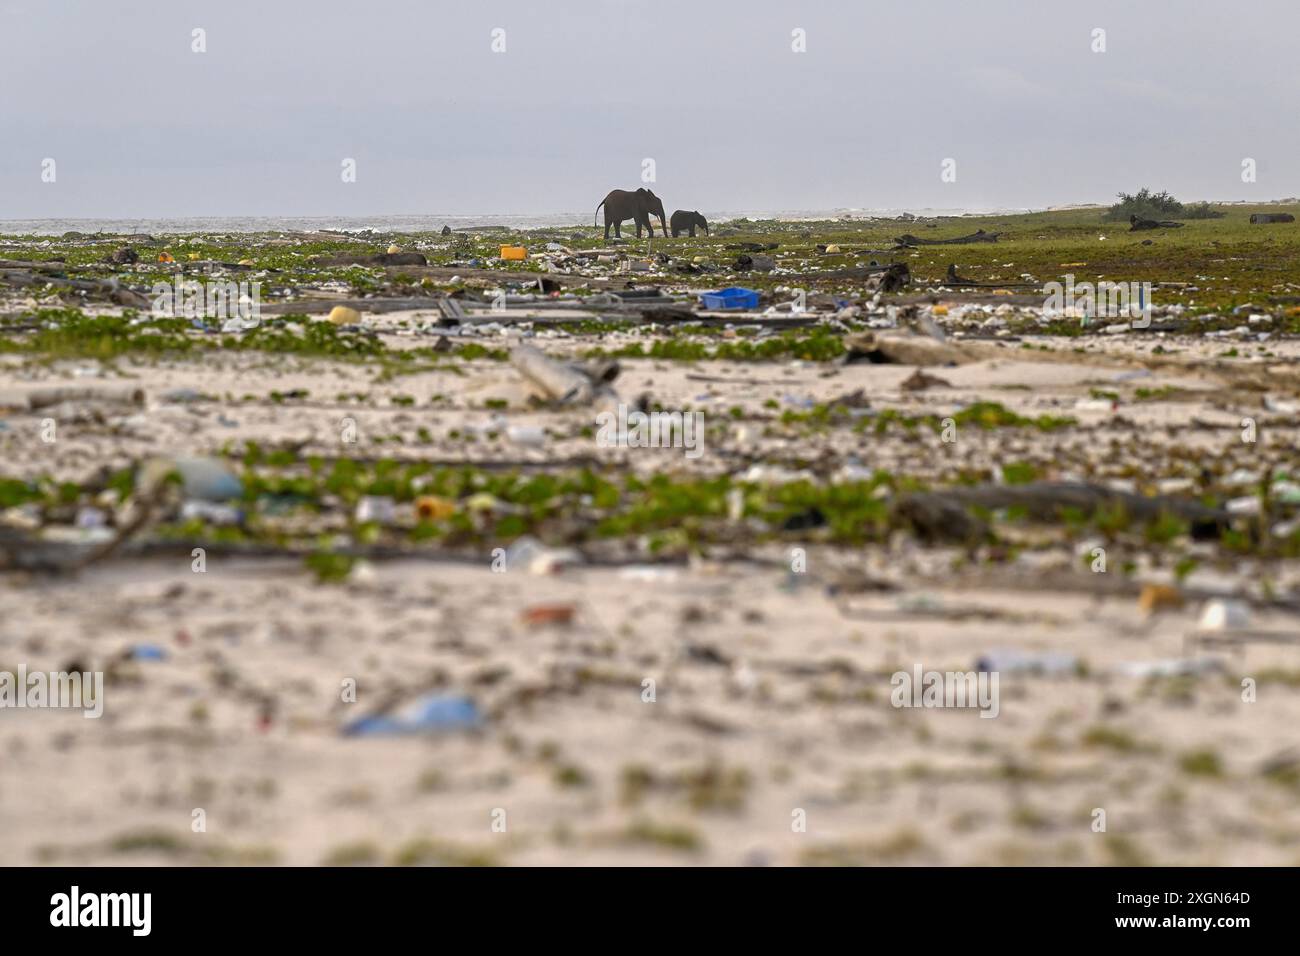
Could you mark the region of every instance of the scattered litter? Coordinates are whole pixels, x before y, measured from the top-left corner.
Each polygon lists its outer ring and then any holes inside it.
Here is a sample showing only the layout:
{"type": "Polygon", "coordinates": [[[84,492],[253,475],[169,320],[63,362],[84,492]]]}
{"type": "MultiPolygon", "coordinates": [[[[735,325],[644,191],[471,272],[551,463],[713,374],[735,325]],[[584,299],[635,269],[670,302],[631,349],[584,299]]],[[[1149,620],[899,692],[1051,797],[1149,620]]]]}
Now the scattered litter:
{"type": "Polygon", "coordinates": [[[562,405],[587,405],[598,399],[609,400],[618,398],[607,385],[618,375],[618,363],[606,363],[596,367],[582,367],[566,364],[552,359],[535,347],[522,343],[510,352],[510,362],[524,377],[540,388],[546,397],[562,405]]]}
{"type": "Polygon", "coordinates": [[[1233,599],[1213,599],[1204,605],[1198,623],[1198,630],[1202,632],[1219,632],[1246,629],[1250,622],[1250,614],[1248,605],[1241,601],[1233,599]]]}
{"type": "Polygon", "coordinates": [[[1168,610],[1175,610],[1180,609],[1184,606],[1185,600],[1178,588],[1165,584],[1148,583],[1143,585],[1138,600],[1139,611],[1145,616],[1168,610]]]}
{"type": "Polygon", "coordinates": [[[416,514],[418,519],[424,521],[430,521],[445,520],[455,514],[457,509],[455,502],[439,496],[429,495],[417,496],[415,503],[416,514]]]}
{"type": "Polygon", "coordinates": [[[566,567],[583,564],[583,558],[577,551],[570,549],[555,549],[547,547],[533,537],[521,536],[505,552],[505,570],[523,570],[532,574],[541,575],[558,573],[566,567]]]}
{"type": "Polygon", "coordinates": [[[523,624],[531,627],[554,626],[567,626],[571,624],[576,610],[575,606],[571,604],[543,604],[527,607],[521,612],[520,619],[523,624]]]}
{"type": "Polygon", "coordinates": [[[668,583],[677,579],[678,575],[677,569],[671,566],[653,565],[630,565],[620,569],[619,577],[624,580],[646,583],[668,583]]]}
{"type": "Polygon", "coordinates": [[[107,526],[107,514],[101,509],[84,505],[78,509],[74,523],[77,528],[101,528],[107,526]]]}
{"type": "Polygon", "coordinates": [[[174,459],[153,459],[145,465],[147,478],[161,478],[171,471],[177,472],[182,480],[182,491],[187,498],[218,502],[242,497],[244,488],[241,481],[222,461],[210,458],[182,457],[174,459]]]}
{"type": "Polygon", "coordinates": [[[812,480],[816,477],[811,472],[805,469],[790,469],[782,466],[762,463],[755,463],[739,476],[739,480],[743,482],[758,483],[783,484],[797,481],[812,480]]]}
{"type": "Polygon", "coordinates": [[[1259,515],[1261,508],[1261,503],[1258,496],[1245,496],[1230,499],[1224,503],[1225,510],[1231,514],[1242,515],[1259,515]]]}
{"type": "Polygon", "coordinates": [[[182,503],[180,514],[182,520],[198,519],[214,526],[239,526],[243,520],[243,514],[240,509],[229,505],[203,500],[189,500],[182,503]]]}
{"type": "Polygon", "coordinates": [[[1151,661],[1133,662],[1122,662],[1115,669],[1126,676],[1142,678],[1155,677],[1197,676],[1224,671],[1224,662],[1214,658],[1174,658],[1151,661]]]}
{"type": "Polygon", "coordinates": [[[327,320],[334,325],[356,325],[360,323],[361,319],[361,314],[355,309],[345,306],[338,305],[333,307],[327,316],[327,320]]]}
{"type": "Polygon", "coordinates": [[[706,310],[754,309],[758,307],[761,296],[757,291],[741,287],[729,287],[714,293],[707,293],[700,295],[700,301],[706,310]]]}
{"type": "Polygon", "coordinates": [[[356,521],[360,523],[375,522],[381,524],[390,524],[394,522],[396,515],[395,501],[390,497],[366,495],[360,498],[357,503],[354,516],[356,521]]]}
{"type": "Polygon", "coordinates": [[[997,649],[980,654],[975,663],[975,669],[980,672],[1015,673],[1024,673],[1048,676],[1076,675],[1080,669],[1080,661],[1075,655],[1055,652],[1025,652],[1013,649],[997,649]]]}
{"type": "Polygon", "coordinates": [[[545,445],[547,438],[545,429],[538,426],[511,425],[507,428],[506,433],[509,440],[517,444],[529,447],[541,447],[545,445]]]}
{"type": "Polygon", "coordinates": [[[1295,414],[1300,413],[1300,401],[1290,401],[1278,399],[1266,394],[1263,399],[1264,406],[1267,410],[1287,414],[1295,414]]]}
{"type": "Polygon", "coordinates": [[[346,723],[341,732],[347,736],[397,736],[440,731],[471,729],[481,725],[484,719],[473,699],[463,696],[432,693],[421,697],[391,712],[364,716],[346,723]]]}
{"type": "Polygon", "coordinates": [[[222,334],[235,334],[253,330],[259,327],[260,321],[258,318],[250,316],[246,317],[240,317],[236,316],[229,319],[224,322],[221,327],[222,334]]]}

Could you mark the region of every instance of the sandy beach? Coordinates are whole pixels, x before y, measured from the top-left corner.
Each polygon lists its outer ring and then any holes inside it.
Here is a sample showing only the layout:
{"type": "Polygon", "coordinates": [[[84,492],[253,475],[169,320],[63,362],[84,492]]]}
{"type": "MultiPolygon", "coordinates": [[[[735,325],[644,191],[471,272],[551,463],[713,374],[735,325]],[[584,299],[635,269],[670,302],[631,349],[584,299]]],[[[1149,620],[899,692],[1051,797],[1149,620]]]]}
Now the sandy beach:
{"type": "MultiPolygon", "coordinates": [[[[383,349],[381,360],[223,347],[191,354],[3,355],[3,477],[68,492],[8,506],[6,526],[78,555],[120,526],[141,489],[115,496],[103,482],[152,458],[210,457],[244,482],[237,528],[165,514],[108,558],[62,573],[11,565],[1,579],[0,670],[103,672],[103,717],[58,710],[0,710],[0,863],[145,864],[1294,865],[1300,858],[1293,721],[1300,717],[1293,504],[1275,483],[1272,545],[1193,535],[1187,527],[1037,519],[994,508],[987,540],[937,540],[898,517],[909,489],[1072,481],[1148,495],[1250,501],[1264,477],[1293,474],[1298,423],[1289,376],[1300,358],[1293,335],[1268,340],[1266,357],[1219,364],[1228,342],[1195,330],[1067,337],[1020,326],[998,332],[966,293],[941,288],[914,310],[992,357],[923,369],[942,381],[915,390],[916,365],[780,357],[768,360],[618,358],[617,396],[704,414],[703,448],[600,448],[593,434],[595,408],[546,404],[512,362],[471,352],[391,367],[395,354],[439,341],[506,354],[525,341],[560,363],[664,341],[662,325],[580,327],[531,322],[526,301],[493,326],[446,327],[438,308],[364,311],[357,328],[383,349]],[[635,513],[636,491],[606,516],[597,490],[544,513],[536,481],[585,471],[613,482],[659,482],[693,496],[714,481],[730,482],[674,512],[635,513]],[[897,674],[997,672],[996,717],[976,707],[896,706],[897,674]],[[341,458],[378,471],[425,464],[435,471],[395,488],[296,485],[341,458]],[[461,467],[481,476],[438,499],[467,523],[421,526],[413,515],[426,478],[432,488],[461,467]],[[359,722],[433,700],[466,708],[405,733],[358,731],[359,722]],[[125,408],[90,400],[24,408],[41,390],[124,387],[144,392],[125,408]],[[1223,378],[1262,364],[1282,370],[1275,391],[1231,390],[1223,378]],[[340,573],[321,574],[316,553],[347,555],[340,573]],[[1209,606],[1248,616],[1206,628],[1209,606]],[[602,531],[624,505],[642,522],[602,531]],[[1255,420],[1260,440],[1242,441],[1242,419],[1255,420]],[[89,527],[86,510],[109,515],[108,529],[89,527]]],[[[811,313],[834,336],[916,334],[877,295],[847,292],[860,314],[811,313]]],[[[715,344],[821,333],[766,330],[753,315],[673,338],[715,344]]],[[[679,296],[694,283],[660,275],[655,284],[679,296]]],[[[1005,322],[1040,321],[1040,309],[1016,306],[1005,322]]]]}

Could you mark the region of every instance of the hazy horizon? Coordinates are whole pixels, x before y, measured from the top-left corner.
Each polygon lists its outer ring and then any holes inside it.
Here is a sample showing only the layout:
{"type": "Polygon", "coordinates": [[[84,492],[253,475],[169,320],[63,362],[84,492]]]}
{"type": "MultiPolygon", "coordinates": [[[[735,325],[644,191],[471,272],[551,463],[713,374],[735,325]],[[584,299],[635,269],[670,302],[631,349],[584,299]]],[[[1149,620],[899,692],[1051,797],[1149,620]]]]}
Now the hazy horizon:
{"type": "Polygon", "coordinates": [[[592,210],[609,189],[639,187],[644,159],[655,161],[654,188],[670,210],[1023,210],[1111,202],[1120,190],[1164,189],[1187,201],[1265,202],[1300,194],[1300,175],[1288,161],[1300,145],[1294,122],[1300,91],[1289,50],[1300,12],[1279,0],[1260,0],[1246,13],[1199,0],[1092,3],[1086,11],[995,0],[976,6],[934,2],[900,10],[832,0],[813,8],[784,0],[756,0],[743,6],[687,4],[678,0],[600,0],[559,10],[508,0],[481,11],[447,3],[384,0],[370,5],[286,0],[273,6],[242,0],[163,7],[141,2],[0,0],[0,221],[238,218],[533,217],[592,210]],[[342,182],[343,160],[356,160],[356,182],[342,182]],[[1241,179],[1245,159],[1255,161],[1256,182],[1241,179]],[[206,52],[193,53],[194,29],[203,29],[206,52]],[[956,180],[940,178],[945,159],[955,160],[956,180]],[[55,181],[41,181],[46,159],[55,160],[55,181]],[[1097,28],[1105,29],[1105,52],[1093,52],[1097,28]],[[491,49],[497,28],[504,29],[504,53],[491,49]]]}

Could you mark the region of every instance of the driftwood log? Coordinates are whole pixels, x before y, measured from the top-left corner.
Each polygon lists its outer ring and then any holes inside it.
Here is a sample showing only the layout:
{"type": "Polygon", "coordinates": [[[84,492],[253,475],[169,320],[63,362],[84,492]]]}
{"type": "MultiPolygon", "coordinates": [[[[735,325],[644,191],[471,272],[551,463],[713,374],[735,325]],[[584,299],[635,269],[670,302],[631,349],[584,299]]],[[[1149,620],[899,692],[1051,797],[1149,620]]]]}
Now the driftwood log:
{"type": "Polygon", "coordinates": [[[119,522],[112,537],[105,541],[91,545],[45,540],[17,529],[0,526],[0,571],[16,570],[44,573],[71,573],[112,556],[137,537],[174,512],[179,505],[181,493],[178,486],[166,480],[171,469],[141,467],[137,473],[137,487],[119,513],[119,522]]]}
{"type": "Polygon", "coordinates": [[[894,241],[901,246],[936,245],[950,245],[980,243],[996,243],[1000,233],[989,233],[981,229],[966,236],[939,240],[922,238],[911,234],[906,234],[900,237],[896,237],[894,241]]]}
{"type": "Polygon", "coordinates": [[[968,346],[949,343],[927,336],[896,333],[879,333],[868,332],[845,336],[844,341],[847,351],[846,363],[868,362],[874,364],[893,364],[927,366],[961,364],[982,360],[973,355],[968,346]]]}
{"type": "Polygon", "coordinates": [[[588,371],[554,360],[533,346],[522,343],[510,352],[510,363],[530,382],[539,388],[547,398],[562,405],[588,405],[606,390],[603,385],[617,375],[617,363],[597,371],[588,371]]]}
{"type": "Polygon", "coordinates": [[[48,271],[35,272],[22,269],[0,268],[0,282],[18,288],[39,287],[48,286],[58,290],[82,293],[88,296],[105,298],[114,303],[128,308],[150,309],[153,305],[146,296],[120,284],[117,278],[107,280],[73,279],[48,271]]]}
{"type": "Polygon", "coordinates": [[[943,284],[948,287],[986,288],[995,289],[1022,288],[1038,288],[1038,283],[1022,282],[998,282],[994,281],[984,282],[963,277],[957,273],[955,264],[949,264],[943,284]]]}
{"type": "Polygon", "coordinates": [[[1169,220],[1159,221],[1139,218],[1135,215],[1130,215],[1130,231],[1152,230],[1162,228],[1180,228],[1185,224],[1178,222],[1169,220]]]}
{"type": "Polygon", "coordinates": [[[103,402],[112,404],[135,405],[143,405],[145,398],[144,389],[128,386],[89,386],[85,387],[58,387],[39,389],[27,393],[27,405],[31,410],[58,405],[67,402],[103,402]]]}
{"type": "Polygon", "coordinates": [[[984,520],[970,512],[972,508],[986,509],[1021,508],[1031,520],[1060,521],[1071,513],[1087,516],[1106,509],[1121,510],[1132,519],[1147,523],[1166,515],[1188,522],[1193,538],[1213,539],[1228,527],[1229,517],[1226,512],[1208,507],[1195,500],[1170,496],[1147,496],[1080,482],[1033,482],[1021,485],[986,485],[905,494],[895,501],[892,511],[896,524],[911,529],[922,541],[975,544],[987,538],[989,529],[984,520]]]}
{"type": "Polygon", "coordinates": [[[378,254],[358,253],[347,253],[318,257],[313,260],[317,265],[330,266],[362,265],[367,266],[427,266],[427,256],[417,252],[406,252],[404,253],[382,253],[378,254]]]}

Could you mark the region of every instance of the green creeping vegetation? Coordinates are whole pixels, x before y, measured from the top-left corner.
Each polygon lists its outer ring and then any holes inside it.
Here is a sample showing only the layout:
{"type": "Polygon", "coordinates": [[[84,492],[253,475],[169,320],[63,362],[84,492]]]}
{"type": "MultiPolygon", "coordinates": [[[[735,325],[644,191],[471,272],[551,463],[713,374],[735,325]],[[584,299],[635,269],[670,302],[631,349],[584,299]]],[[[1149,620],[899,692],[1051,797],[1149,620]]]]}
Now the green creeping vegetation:
{"type": "MultiPolygon", "coordinates": [[[[89,316],[75,308],[41,309],[25,323],[40,326],[33,331],[20,331],[0,324],[0,352],[46,359],[92,358],[105,360],[134,356],[153,358],[215,350],[257,352],[313,358],[351,360],[379,360],[394,371],[412,370],[421,363],[443,363],[451,356],[465,360],[507,361],[509,351],[473,342],[459,344],[448,354],[427,347],[388,349],[377,335],[296,314],[265,319],[258,328],[234,336],[200,332],[184,318],[140,318],[131,310],[121,315],[89,316]]],[[[647,358],[677,361],[721,360],[744,361],[771,361],[785,359],[828,361],[845,354],[840,334],[822,328],[804,332],[792,331],[754,341],[700,342],[675,334],[646,346],[636,342],[613,350],[587,349],[585,358],[647,358]]]]}
{"type": "Polygon", "coordinates": [[[423,363],[444,362],[449,355],[469,360],[482,358],[505,361],[508,353],[476,343],[463,344],[450,353],[440,353],[431,348],[387,349],[376,335],[295,314],[265,319],[259,327],[239,335],[207,334],[194,329],[186,318],[139,319],[133,311],[118,315],[88,316],[76,308],[38,310],[27,322],[40,327],[27,333],[0,325],[0,353],[27,355],[42,359],[90,358],[108,360],[131,356],[152,357],[216,350],[258,352],[314,358],[349,360],[379,360],[398,371],[423,363]]]}
{"type": "Polygon", "coordinates": [[[858,432],[872,431],[881,436],[897,425],[910,433],[924,426],[939,434],[943,430],[945,420],[950,417],[957,427],[974,427],[984,430],[1000,428],[1033,428],[1047,432],[1056,431],[1077,424],[1077,420],[1071,417],[1044,415],[1033,418],[1019,415],[998,402],[974,402],[949,416],[930,414],[916,416],[908,415],[896,409],[884,409],[872,414],[855,414],[853,410],[840,405],[818,404],[805,411],[791,410],[782,411],[780,422],[786,426],[804,425],[814,429],[821,429],[852,420],[852,429],[858,432]]]}
{"type": "Polygon", "coordinates": [[[356,560],[351,556],[332,552],[323,549],[306,556],[305,565],[315,576],[319,583],[332,583],[344,580],[350,575],[356,560]]]}
{"type": "MultiPolygon", "coordinates": [[[[367,466],[345,458],[329,463],[310,458],[305,473],[275,474],[265,467],[284,458],[251,450],[245,457],[245,497],[250,506],[262,499],[319,511],[325,498],[337,499],[349,508],[363,495],[389,496],[400,502],[411,502],[419,495],[434,495],[460,503],[456,513],[439,521],[421,521],[407,533],[412,541],[442,540],[459,543],[482,540],[508,540],[525,533],[541,533],[552,527],[574,540],[644,534],[661,537],[662,543],[703,541],[724,532],[728,513],[727,494],[735,486],[745,490],[745,514],[777,529],[794,517],[817,509],[825,516],[831,537],[858,542],[881,537],[887,522],[887,507],[875,489],[892,486],[894,480],[883,471],[866,482],[828,486],[802,482],[766,487],[734,482],[728,477],[680,480],[661,474],[645,478],[627,476],[613,481],[585,468],[561,474],[530,475],[383,461],[367,466]]],[[[312,568],[324,577],[339,569],[322,559],[312,568]]]]}
{"type": "MultiPolygon", "coordinates": [[[[580,545],[605,540],[638,539],[650,554],[682,555],[714,543],[810,540],[849,547],[885,543],[894,532],[911,527],[890,504],[897,494],[928,489],[920,481],[880,470],[864,480],[832,484],[811,480],[768,485],[740,481],[729,476],[701,477],[660,473],[648,476],[571,469],[551,474],[508,472],[414,462],[301,459],[288,450],[266,451],[250,443],[242,454],[245,522],[237,526],[213,526],[198,518],[161,525],[150,532],[159,539],[233,545],[254,545],[310,551],[306,566],[322,582],[344,580],[355,566],[343,546],[492,548],[529,533],[554,544],[580,545]],[[428,512],[439,517],[418,518],[414,511],[391,526],[355,521],[355,504],[365,495],[386,496],[408,506],[421,496],[437,496],[449,504],[428,512]],[[733,522],[729,502],[733,490],[739,490],[743,521],[733,522]]],[[[1220,537],[1218,558],[1188,556],[1188,523],[1166,514],[1149,521],[1135,521],[1122,509],[1102,507],[1090,513],[1064,508],[1052,524],[1059,534],[1042,544],[1098,536],[1150,550],[1177,573],[1187,574],[1197,561],[1232,561],[1245,554],[1265,558],[1300,558],[1300,530],[1282,541],[1260,536],[1247,527],[1229,529],[1220,537]]],[[[38,510],[51,523],[71,523],[79,505],[92,502],[108,487],[121,499],[132,492],[131,472],[126,469],[91,487],[51,480],[0,479],[0,508],[24,506],[38,510]]],[[[992,512],[970,509],[1007,541],[1020,540],[1033,523],[1020,508],[992,512]]],[[[1031,462],[1004,465],[1004,478],[1011,484],[1035,479],[1037,472],[1031,462]]]]}

